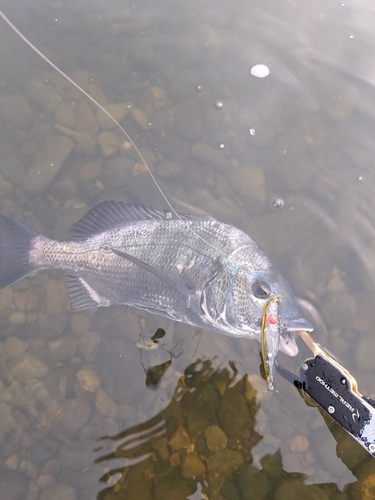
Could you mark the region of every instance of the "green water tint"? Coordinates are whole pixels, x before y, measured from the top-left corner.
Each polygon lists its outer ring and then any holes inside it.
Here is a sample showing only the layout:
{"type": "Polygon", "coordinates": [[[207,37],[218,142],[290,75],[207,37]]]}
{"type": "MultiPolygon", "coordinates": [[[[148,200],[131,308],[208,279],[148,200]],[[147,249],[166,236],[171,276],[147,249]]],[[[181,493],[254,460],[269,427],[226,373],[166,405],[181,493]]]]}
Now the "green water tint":
{"type": "Polygon", "coordinates": [[[200,490],[203,499],[218,500],[308,499],[335,500],[354,498],[371,498],[371,492],[375,484],[375,464],[360,447],[354,449],[347,435],[327,418],[327,423],[338,442],[338,453],[348,466],[354,465],[353,472],[360,471],[358,481],[350,486],[344,494],[335,484],[306,484],[306,475],[284,470],[282,457],[279,451],[263,456],[260,460],[260,466],[253,465],[252,450],[263,438],[255,429],[256,418],[260,407],[257,401],[257,392],[249,382],[246,376],[233,384],[235,374],[226,369],[213,372],[211,362],[196,362],[187,367],[176,387],[175,393],[169,405],[155,417],[116,435],[99,439],[99,444],[103,441],[112,441],[117,448],[111,453],[96,459],[96,463],[105,462],[110,470],[100,479],[102,483],[115,481],[114,485],[103,489],[97,497],[101,500],[123,499],[132,500],[183,500],[200,490]],[[111,469],[111,461],[120,458],[136,463],[127,467],[111,469]]]}

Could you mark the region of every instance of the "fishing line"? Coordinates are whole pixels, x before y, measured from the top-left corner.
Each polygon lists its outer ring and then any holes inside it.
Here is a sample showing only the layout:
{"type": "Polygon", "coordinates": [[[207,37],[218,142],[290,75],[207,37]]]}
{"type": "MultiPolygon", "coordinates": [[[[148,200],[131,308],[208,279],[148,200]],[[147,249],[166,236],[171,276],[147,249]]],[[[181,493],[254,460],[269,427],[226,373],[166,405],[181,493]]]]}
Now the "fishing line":
{"type": "Polygon", "coordinates": [[[27,39],[5,15],[0,9],[0,16],[23,41],[48,64],[64,78],[74,86],[112,120],[115,124],[123,133],[134,148],[144,165],[161,195],[173,213],[188,229],[192,233],[198,238],[211,247],[222,254],[227,256],[227,254],[213,245],[198,234],[181,218],[167,198],[161,188],[142,154],[132,139],[126,131],[114,117],[98,102],[50,60],[36,47],[27,39]]]}

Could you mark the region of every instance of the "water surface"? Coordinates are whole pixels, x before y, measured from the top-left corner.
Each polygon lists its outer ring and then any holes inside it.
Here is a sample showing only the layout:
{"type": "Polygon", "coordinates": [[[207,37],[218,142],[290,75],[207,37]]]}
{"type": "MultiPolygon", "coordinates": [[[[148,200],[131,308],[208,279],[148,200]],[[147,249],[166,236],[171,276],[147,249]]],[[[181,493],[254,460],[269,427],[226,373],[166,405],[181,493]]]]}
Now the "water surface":
{"type": "MultiPolygon", "coordinates": [[[[373,8],[372,2],[340,3],[283,1],[193,2],[55,1],[0,1],[1,9],[31,41],[102,104],[115,104],[122,123],[144,155],[169,200],[182,212],[206,213],[245,230],[259,242],[312,313],[316,336],[355,376],[363,393],[375,397],[373,306],[375,295],[374,169],[373,8]],[[256,79],[249,71],[256,64],[266,64],[271,74],[256,79]]],[[[134,309],[119,307],[99,310],[96,315],[71,313],[62,275],[51,270],[31,277],[0,293],[0,475],[0,493],[11,499],[201,499],[359,498],[374,485],[374,460],[317,409],[307,406],[293,387],[278,377],[274,383],[279,392],[262,394],[266,386],[260,375],[259,344],[251,341],[233,339],[172,322],[134,309]]],[[[98,114],[96,109],[1,23],[0,66],[0,209],[52,237],[66,239],[69,227],[100,200],[118,200],[168,208],[127,139],[98,114]]],[[[310,353],[303,345],[297,359],[280,356],[282,364],[295,372],[310,353]]]]}

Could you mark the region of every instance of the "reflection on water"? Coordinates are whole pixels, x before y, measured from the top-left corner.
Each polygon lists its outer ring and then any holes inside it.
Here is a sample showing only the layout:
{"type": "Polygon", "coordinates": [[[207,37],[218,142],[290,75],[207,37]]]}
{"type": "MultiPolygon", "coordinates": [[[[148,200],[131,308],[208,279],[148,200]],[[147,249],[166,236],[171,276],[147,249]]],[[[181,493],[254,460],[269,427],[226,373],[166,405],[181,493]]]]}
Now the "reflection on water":
{"type": "MultiPolygon", "coordinates": [[[[300,2],[210,2],[126,2],[122,1],[20,2],[1,0],[1,8],[31,40],[113,114],[135,140],[170,200],[179,211],[205,212],[244,229],[259,242],[315,316],[316,336],[356,377],[361,391],[375,397],[373,310],[375,283],[373,96],[373,4],[330,4],[317,0],[301,7],[300,2]],[[271,74],[259,80],[249,73],[255,64],[266,64],[271,74]]],[[[267,386],[259,374],[259,346],[254,342],[227,338],[119,306],[89,314],[71,314],[62,274],[48,271],[26,279],[0,293],[0,496],[11,500],[88,499],[198,499],[367,498],[374,484],[374,460],[336,425],[305,404],[295,389],[277,377],[274,384],[280,393],[262,394],[267,386]]],[[[115,199],[166,208],[133,148],[107,118],[47,66],[2,23],[0,33],[0,210],[58,240],[67,237],[69,227],[99,201],[115,199]]],[[[281,363],[296,372],[309,353],[302,347],[298,360],[280,356],[281,363]]]]}
{"type": "MultiPolygon", "coordinates": [[[[112,498],[111,492],[117,494],[113,498],[176,499],[193,498],[228,499],[277,498],[317,498],[321,499],[340,494],[337,485],[306,485],[306,474],[285,471],[280,450],[259,457],[260,466],[253,465],[253,449],[264,437],[255,430],[260,405],[257,401],[257,392],[246,376],[234,382],[235,373],[228,370],[213,370],[209,360],[202,362],[198,361],[187,367],[184,374],[178,382],[170,404],[151,419],[113,436],[100,438],[99,442],[104,444],[96,450],[101,456],[94,461],[98,463],[105,462],[109,470],[100,480],[111,484],[100,492],[99,498],[112,498]],[[106,454],[103,447],[113,450],[106,454]],[[327,489],[329,496],[324,494],[327,489]]],[[[308,439],[298,434],[293,440],[292,448],[298,454],[308,448],[308,439]]],[[[372,464],[371,457],[367,463],[372,464]]]]}

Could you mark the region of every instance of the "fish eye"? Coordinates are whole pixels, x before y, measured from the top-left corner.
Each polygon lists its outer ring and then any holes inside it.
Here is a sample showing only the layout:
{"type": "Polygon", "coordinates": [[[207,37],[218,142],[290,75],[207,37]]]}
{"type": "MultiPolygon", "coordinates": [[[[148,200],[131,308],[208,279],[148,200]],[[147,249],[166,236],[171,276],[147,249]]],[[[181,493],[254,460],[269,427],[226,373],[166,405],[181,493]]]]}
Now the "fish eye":
{"type": "Polygon", "coordinates": [[[262,299],[266,299],[270,297],[271,293],[270,287],[269,283],[264,280],[257,280],[252,284],[251,289],[253,295],[257,298],[262,299]]]}

